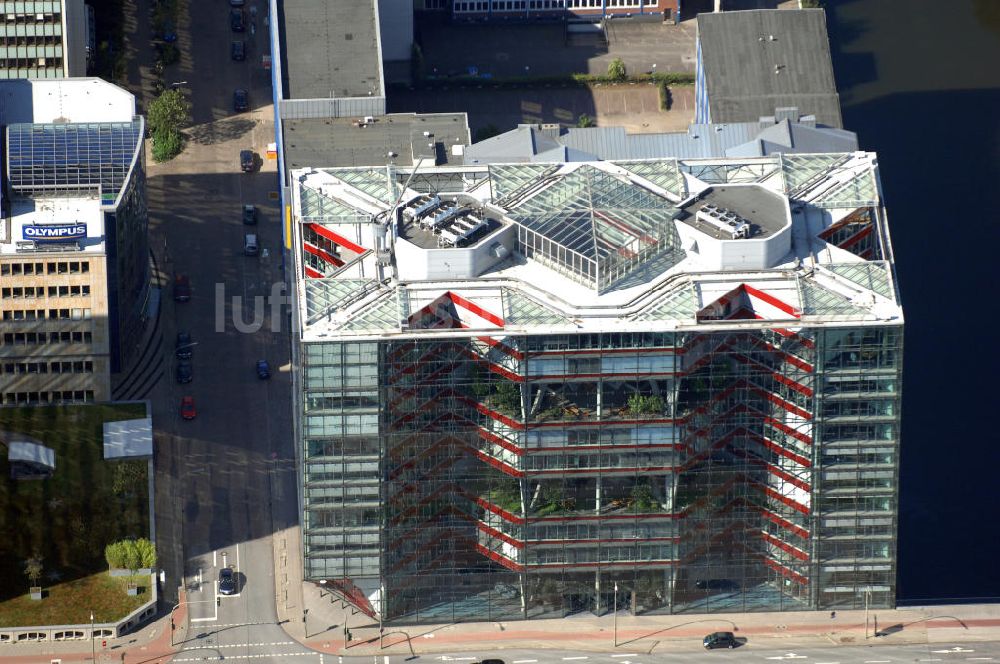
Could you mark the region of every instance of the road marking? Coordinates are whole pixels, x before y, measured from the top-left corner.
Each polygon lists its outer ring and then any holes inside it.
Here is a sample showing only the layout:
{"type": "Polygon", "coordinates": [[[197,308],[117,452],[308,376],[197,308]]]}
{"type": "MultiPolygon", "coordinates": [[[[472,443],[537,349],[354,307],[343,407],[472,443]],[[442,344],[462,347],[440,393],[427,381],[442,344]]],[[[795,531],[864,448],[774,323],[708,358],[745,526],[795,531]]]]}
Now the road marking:
{"type": "Polygon", "coordinates": [[[585,660],[589,658],[586,656],[576,656],[574,657],[564,657],[562,658],[564,661],[581,660],[585,660]]]}
{"type": "Polygon", "coordinates": [[[636,654],[615,654],[610,657],[614,658],[634,657],[639,656],[636,654]]]}
{"type": "Polygon", "coordinates": [[[959,646],[956,646],[950,649],[940,650],[934,650],[930,652],[938,654],[963,653],[967,653],[976,652],[972,649],[964,649],[959,646]]]}
{"type": "Polygon", "coordinates": [[[994,659],[991,657],[970,657],[966,658],[966,659],[971,661],[976,660],[988,661],[994,659]]]}
{"type": "Polygon", "coordinates": [[[865,660],[864,664],[891,664],[891,660],[865,660]]]}
{"type": "Polygon", "coordinates": [[[217,567],[217,550],[213,550],[213,567],[217,567]]]}
{"type": "MultiPolygon", "coordinates": [[[[315,655],[316,653],[312,651],[304,651],[306,652],[286,653],[275,653],[247,655],[229,655],[225,656],[225,660],[248,659],[273,658],[280,657],[299,657],[315,655]]],[[[170,660],[173,662],[193,662],[216,661],[221,661],[223,657],[217,656],[215,657],[196,657],[176,659],[170,660]]]]}
{"type": "MultiPolygon", "coordinates": [[[[290,641],[283,642],[260,643],[232,644],[223,644],[210,646],[212,648],[235,648],[258,647],[292,645],[296,645],[298,642],[290,641]]],[[[192,646],[182,649],[185,650],[198,650],[207,648],[209,646],[192,646]]]]}
{"type": "Polygon", "coordinates": [[[818,662],[814,664],[841,664],[838,662],[818,662]]]}
{"type": "Polygon", "coordinates": [[[794,653],[787,653],[787,654],[780,656],[767,657],[767,659],[773,660],[796,659],[802,658],[806,658],[806,656],[798,655],[794,653]]]}
{"type": "Polygon", "coordinates": [[[536,662],[539,660],[532,659],[528,659],[526,660],[515,660],[511,663],[514,664],[531,664],[536,662]]]}
{"type": "Polygon", "coordinates": [[[920,659],[916,661],[926,662],[929,662],[944,661],[940,658],[931,658],[927,659],[920,659]]]}

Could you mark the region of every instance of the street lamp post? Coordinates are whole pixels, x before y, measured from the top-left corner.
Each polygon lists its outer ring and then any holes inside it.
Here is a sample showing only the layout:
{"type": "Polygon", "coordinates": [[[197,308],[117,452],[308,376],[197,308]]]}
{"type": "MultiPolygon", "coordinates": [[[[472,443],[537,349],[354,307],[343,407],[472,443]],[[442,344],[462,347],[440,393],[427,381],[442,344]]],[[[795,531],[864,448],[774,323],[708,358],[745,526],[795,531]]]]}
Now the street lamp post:
{"type": "Polygon", "coordinates": [[[865,640],[869,639],[869,610],[870,604],[871,590],[870,586],[865,588],[864,592],[865,604],[865,640]]]}
{"type": "Polygon", "coordinates": [[[614,636],[614,647],[617,647],[617,600],[618,586],[617,581],[614,585],[614,614],[613,618],[614,630],[613,628],[614,636]]]}
{"type": "Polygon", "coordinates": [[[92,645],[92,661],[96,662],[96,650],[94,630],[94,621],[95,619],[93,611],[90,614],[91,628],[90,634],[92,645]]]}
{"type": "Polygon", "coordinates": [[[384,585],[381,585],[379,591],[379,638],[380,650],[384,649],[383,640],[384,629],[383,626],[383,617],[385,606],[385,598],[384,585]]]}

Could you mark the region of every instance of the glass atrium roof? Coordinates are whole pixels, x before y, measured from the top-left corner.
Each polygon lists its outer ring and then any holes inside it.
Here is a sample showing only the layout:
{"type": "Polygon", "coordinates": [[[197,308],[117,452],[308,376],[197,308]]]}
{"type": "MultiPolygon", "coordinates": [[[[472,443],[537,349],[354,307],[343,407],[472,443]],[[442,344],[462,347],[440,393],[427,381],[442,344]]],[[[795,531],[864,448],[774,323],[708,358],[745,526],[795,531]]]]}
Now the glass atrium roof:
{"type": "Polygon", "coordinates": [[[363,168],[357,169],[349,168],[327,169],[325,172],[353,186],[385,204],[392,204],[399,193],[391,191],[385,168],[363,168]]]}
{"type": "Polygon", "coordinates": [[[889,280],[889,269],[887,261],[866,261],[864,262],[824,265],[823,267],[849,280],[854,283],[889,299],[893,299],[892,287],[889,280]]]}
{"type": "Polygon", "coordinates": [[[612,162],[626,169],[635,174],[640,176],[661,187],[665,190],[683,199],[687,194],[686,182],[676,160],[668,160],[658,159],[652,160],[616,161],[612,162]]]}
{"type": "Polygon", "coordinates": [[[586,260],[597,263],[600,274],[609,266],[650,254],[650,249],[661,249],[668,232],[668,227],[675,209],[668,200],[632,183],[627,179],[585,164],[531,192],[527,198],[515,200],[509,215],[526,229],[586,260]]]}
{"type": "Polygon", "coordinates": [[[308,222],[349,223],[367,220],[370,215],[304,184],[300,186],[301,207],[301,216],[303,220],[308,222]]]}
{"type": "Polygon", "coordinates": [[[143,137],[143,123],[140,118],[127,123],[38,124],[22,123],[7,125],[7,167],[9,183],[15,191],[27,193],[63,188],[88,188],[100,185],[103,203],[113,203],[127,179],[143,137]]]}

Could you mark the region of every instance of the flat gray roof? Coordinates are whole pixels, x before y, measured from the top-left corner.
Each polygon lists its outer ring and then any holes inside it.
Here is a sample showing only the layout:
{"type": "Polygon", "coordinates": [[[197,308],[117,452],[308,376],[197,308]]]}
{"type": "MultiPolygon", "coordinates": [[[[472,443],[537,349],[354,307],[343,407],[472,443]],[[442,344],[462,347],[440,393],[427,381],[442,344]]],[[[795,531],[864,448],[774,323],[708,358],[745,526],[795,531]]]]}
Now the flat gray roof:
{"type": "Polygon", "coordinates": [[[797,107],[801,114],[814,114],[819,124],[842,128],[840,104],[834,78],[824,11],[820,9],[801,10],[757,10],[699,14],[697,20],[701,52],[712,122],[750,122],[773,114],[778,107],[797,107]]]}
{"type": "Polygon", "coordinates": [[[681,208],[682,214],[678,219],[717,239],[732,239],[718,228],[698,219],[696,213],[707,205],[712,205],[735,213],[751,224],[750,239],[761,239],[772,235],[789,224],[784,199],[764,187],[756,185],[716,185],[704,190],[697,199],[681,208]]]}
{"type": "Polygon", "coordinates": [[[374,3],[370,0],[283,0],[279,5],[281,42],[284,50],[282,67],[284,92],[287,99],[304,99],[382,96],[383,88],[380,78],[380,57],[374,3]]]}
{"type": "Polygon", "coordinates": [[[465,113],[441,114],[392,114],[378,117],[375,122],[363,127],[358,127],[358,118],[289,119],[283,122],[286,164],[289,169],[311,167],[377,166],[388,163],[388,152],[395,153],[394,163],[399,166],[411,166],[421,157],[436,152],[439,164],[462,162],[462,156],[452,155],[452,145],[469,145],[469,130],[465,113]],[[442,143],[433,151],[428,147],[429,143],[442,143]],[[430,137],[423,136],[424,131],[431,133],[430,137]]]}

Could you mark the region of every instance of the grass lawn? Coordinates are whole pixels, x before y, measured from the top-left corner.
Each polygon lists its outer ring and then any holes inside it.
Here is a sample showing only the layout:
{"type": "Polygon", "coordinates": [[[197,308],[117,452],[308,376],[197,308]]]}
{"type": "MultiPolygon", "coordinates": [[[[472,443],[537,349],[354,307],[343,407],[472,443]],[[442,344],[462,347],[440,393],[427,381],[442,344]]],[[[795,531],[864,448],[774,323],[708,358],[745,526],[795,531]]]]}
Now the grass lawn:
{"type": "MultiPolygon", "coordinates": [[[[24,572],[24,560],[36,553],[43,558],[43,571],[39,584],[51,594],[49,599],[30,603],[39,619],[51,610],[43,605],[56,604],[51,598],[62,595],[61,587],[108,569],[102,552],[108,543],[130,536],[145,537],[149,536],[148,491],[146,461],[103,461],[103,422],[145,417],[144,404],[124,406],[92,405],[25,408],[0,408],[0,432],[20,433],[35,438],[54,450],[56,470],[48,480],[11,480],[5,445],[0,445],[0,559],[0,624],[14,624],[5,612],[9,603],[28,591],[29,581],[24,572]]],[[[120,609],[112,611],[116,617],[126,616],[136,598],[128,598],[123,591],[118,596],[120,609]]]]}
{"type": "Polygon", "coordinates": [[[108,622],[120,619],[146,602],[150,600],[152,577],[135,577],[140,589],[138,596],[128,596],[126,590],[128,577],[112,577],[105,570],[91,575],[47,587],[44,600],[32,600],[27,592],[20,596],[0,602],[0,624],[11,626],[78,624],[89,623],[92,610],[96,623],[108,622]]]}

